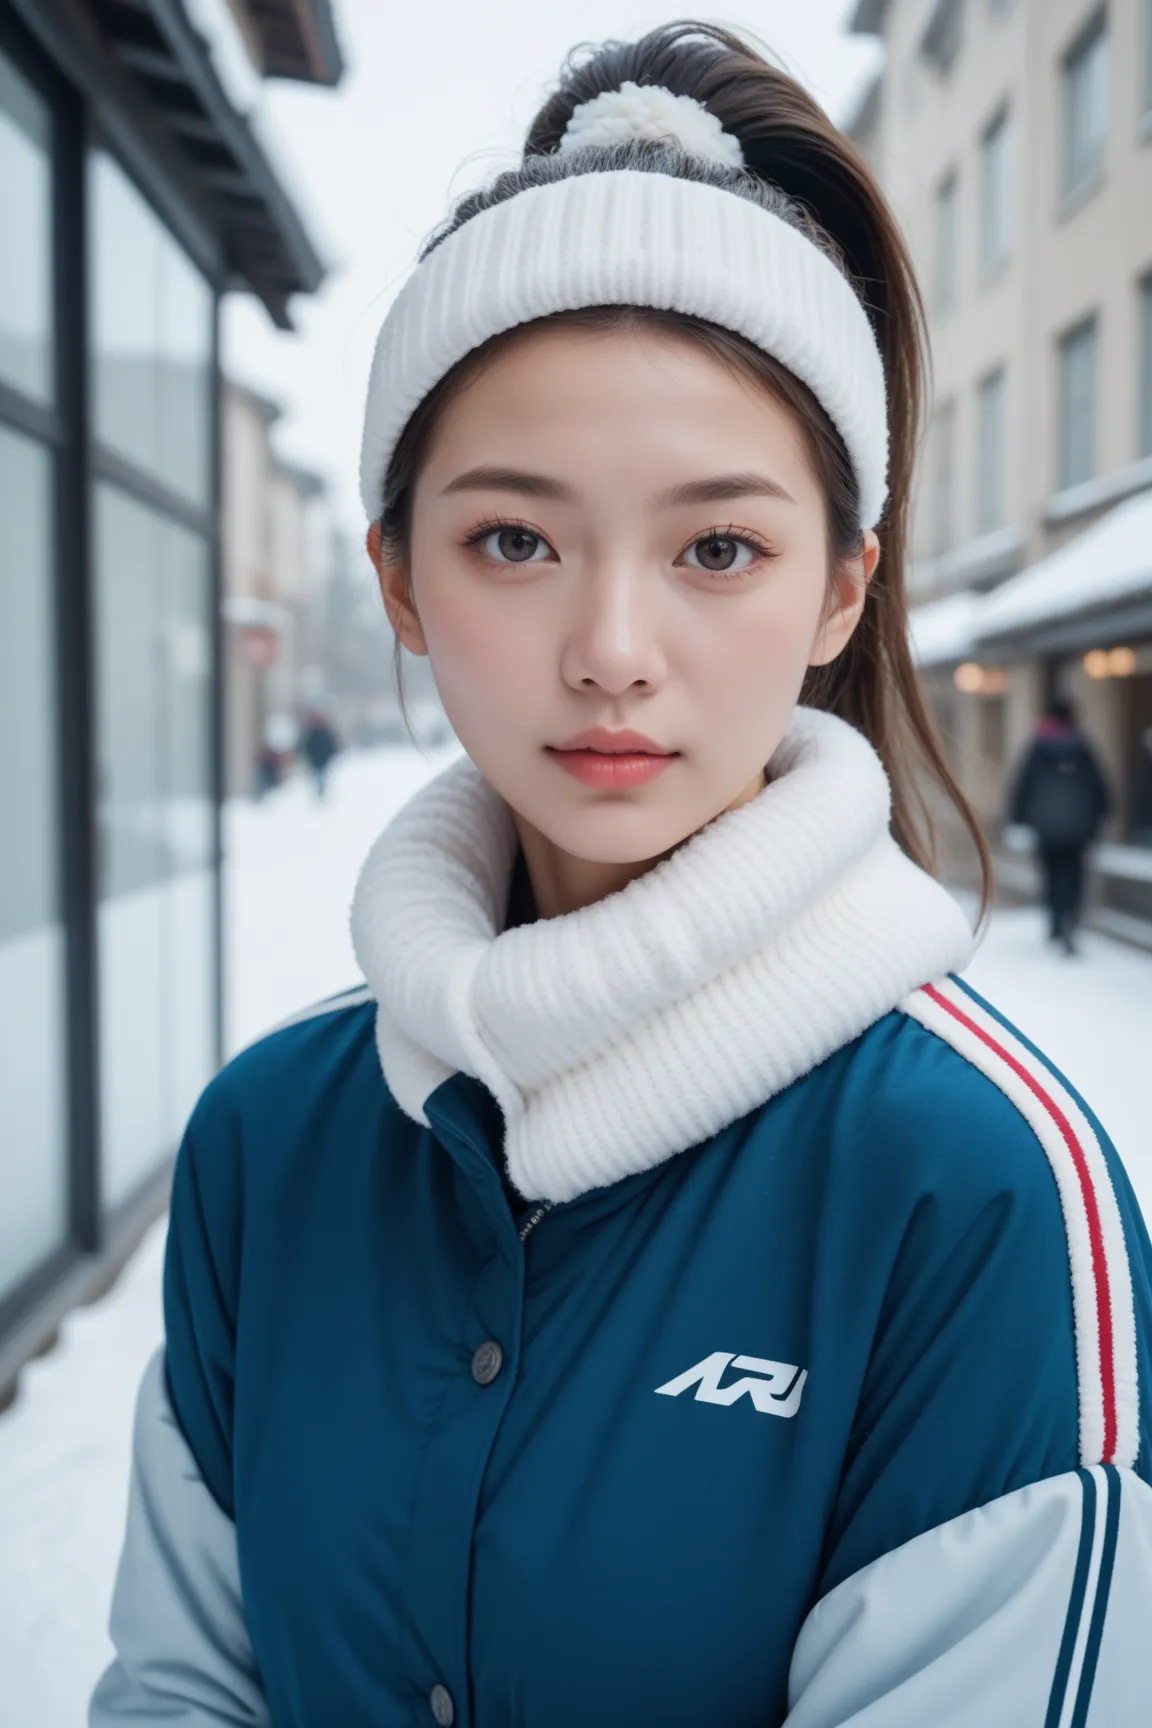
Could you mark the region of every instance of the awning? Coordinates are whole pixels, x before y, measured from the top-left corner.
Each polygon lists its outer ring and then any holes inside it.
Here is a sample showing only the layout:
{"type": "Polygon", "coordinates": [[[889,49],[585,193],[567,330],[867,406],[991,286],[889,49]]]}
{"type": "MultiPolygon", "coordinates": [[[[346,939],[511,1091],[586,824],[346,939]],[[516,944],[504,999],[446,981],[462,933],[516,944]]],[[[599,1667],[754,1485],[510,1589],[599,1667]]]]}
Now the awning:
{"type": "Polygon", "coordinates": [[[1152,491],[1145,491],[1118,505],[1081,534],[983,597],[973,622],[976,646],[1015,643],[1037,653],[1087,643],[1104,632],[1113,634],[1141,628],[1145,615],[1152,628],[1152,491]]]}
{"type": "Polygon", "coordinates": [[[285,636],[294,632],[295,622],[290,610],[280,604],[249,595],[232,595],[224,598],[221,604],[221,615],[225,622],[243,628],[266,629],[285,636]]]}
{"type": "Polygon", "coordinates": [[[963,591],[913,609],[910,618],[910,641],[914,660],[918,666],[926,668],[943,665],[956,665],[972,656],[974,644],[974,629],[981,604],[985,597],[970,591],[963,591]]]}

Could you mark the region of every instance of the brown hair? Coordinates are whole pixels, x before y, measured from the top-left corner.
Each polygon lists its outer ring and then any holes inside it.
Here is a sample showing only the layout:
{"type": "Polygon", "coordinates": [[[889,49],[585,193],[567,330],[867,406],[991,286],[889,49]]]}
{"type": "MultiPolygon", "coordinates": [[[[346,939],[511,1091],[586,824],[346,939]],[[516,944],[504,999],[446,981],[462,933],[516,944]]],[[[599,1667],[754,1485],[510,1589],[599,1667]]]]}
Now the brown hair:
{"type": "MultiPolygon", "coordinates": [[[[887,382],[890,443],[889,498],[877,531],[882,554],[858,626],[842,653],[827,666],[810,668],[800,700],[843,717],[872,743],[892,784],[892,833],[909,856],[930,871],[937,868],[936,837],[928,797],[942,792],[971,838],[979,859],[984,914],[994,891],[990,853],[977,818],[951,772],[917,677],[908,643],[905,577],[910,504],[927,360],[923,309],[913,269],[900,230],[868,166],[815,102],[792,78],[723,28],[691,22],[662,25],[634,43],[610,43],[574,54],[529,130],[522,164],[461,201],[425,249],[425,255],[472,217],[528,188],[578,174],[626,168],[706,181],[753,201],[796,226],[833,258],[860,296],[877,338],[887,382]],[[744,170],[701,162],[668,143],[634,143],[555,154],[574,107],[627,81],[660,86],[702,102],[742,144],[744,170]]],[[[859,551],[859,487],[841,437],[809,389],[784,367],[743,338],[699,319],[653,309],[604,307],[557,314],[545,322],[581,328],[655,327],[689,338],[766,389],[794,414],[827,503],[830,562],[834,565],[859,551]]],[[[389,558],[405,561],[413,488],[441,412],[492,356],[530,327],[521,326],[492,339],[460,362],[419,405],[396,446],[382,500],[381,530],[389,558]]]]}

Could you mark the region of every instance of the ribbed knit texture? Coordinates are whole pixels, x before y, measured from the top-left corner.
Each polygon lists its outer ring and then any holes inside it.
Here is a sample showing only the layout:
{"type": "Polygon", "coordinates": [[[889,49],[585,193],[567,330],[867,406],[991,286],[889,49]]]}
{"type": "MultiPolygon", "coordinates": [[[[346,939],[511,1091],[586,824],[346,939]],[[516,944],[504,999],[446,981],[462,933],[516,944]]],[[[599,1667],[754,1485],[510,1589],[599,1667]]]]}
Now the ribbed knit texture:
{"type": "Polygon", "coordinates": [[[694,315],[741,335],[784,365],[812,390],[843,437],[860,489],[861,527],[872,527],[880,517],[886,493],[888,439],[884,372],[868,317],[852,288],[836,266],[800,231],[736,193],[662,174],[616,169],[528,189],[468,220],[417,267],[388,312],[378,338],[368,389],[361,461],[361,497],[370,520],[381,513],[384,481],[397,440],[416,407],[457,362],[497,333],[559,311],[602,305],[653,307],[694,315]]]}
{"type": "Polygon", "coordinates": [[[517,839],[509,809],[467,760],[444,772],[400,813],[371,851],[356,890],[351,923],[357,957],[378,1002],[377,1039],[384,1075],[402,1110],[421,1123],[428,1094],[457,1070],[473,1075],[490,1088],[505,1114],[507,1169],[526,1197],[562,1201],[649,1167],[699,1142],[769,1099],[895,1007],[909,991],[967,963],[973,942],[966,920],[948,893],[905,857],[889,834],[889,787],[879,760],[863,737],[833,717],[801,709],[770,766],[770,782],[755,799],[718,819],[622,892],[574,913],[501,932],[517,839]]]}

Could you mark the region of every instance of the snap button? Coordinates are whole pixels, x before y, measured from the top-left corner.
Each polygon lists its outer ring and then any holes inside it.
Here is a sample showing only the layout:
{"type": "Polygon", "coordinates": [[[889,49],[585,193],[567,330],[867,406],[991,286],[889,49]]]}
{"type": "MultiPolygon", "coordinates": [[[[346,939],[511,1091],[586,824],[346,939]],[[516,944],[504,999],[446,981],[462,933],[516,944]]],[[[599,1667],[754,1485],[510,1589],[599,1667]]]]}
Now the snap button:
{"type": "Polygon", "coordinates": [[[472,1359],[471,1368],[472,1375],[477,1384],[483,1387],[492,1383],[502,1370],[504,1358],[500,1344],[494,1340],[486,1340],[475,1351],[472,1359]]]}
{"type": "Polygon", "coordinates": [[[429,1702],[434,1720],[441,1728],[451,1728],[455,1721],[455,1708],[451,1694],[444,1685],[437,1683],[431,1690],[429,1702]]]}

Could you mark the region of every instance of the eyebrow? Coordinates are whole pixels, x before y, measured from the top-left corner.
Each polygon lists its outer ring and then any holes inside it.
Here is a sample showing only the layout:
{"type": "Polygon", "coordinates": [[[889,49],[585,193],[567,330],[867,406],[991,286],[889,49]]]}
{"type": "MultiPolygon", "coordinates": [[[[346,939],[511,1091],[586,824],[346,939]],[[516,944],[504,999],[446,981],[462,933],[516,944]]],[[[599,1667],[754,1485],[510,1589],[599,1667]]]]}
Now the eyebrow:
{"type": "Polygon", "coordinates": [[[659,494],[654,501],[658,506],[679,506],[719,502],[740,497],[751,496],[773,497],[789,503],[795,503],[793,496],[778,482],[765,475],[754,472],[741,472],[720,475],[686,483],[659,494]]]}
{"type": "MultiPolygon", "coordinates": [[[[653,503],[658,507],[686,506],[719,502],[746,496],[772,497],[795,504],[795,498],[778,482],[765,475],[750,471],[724,474],[684,483],[654,496],[653,503]]],[[[443,488],[442,495],[475,490],[494,490],[565,503],[575,502],[575,490],[562,481],[547,475],[496,466],[477,466],[456,477],[443,488]]]]}
{"type": "Polygon", "coordinates": [[[495,466],[479,466],[466,471],[451,481],[443,488],[442,495],[474,490],[495,490],[559,502],[572,502],[575,498],[575,491],[563,482],[546,475],[495,466]]]}

